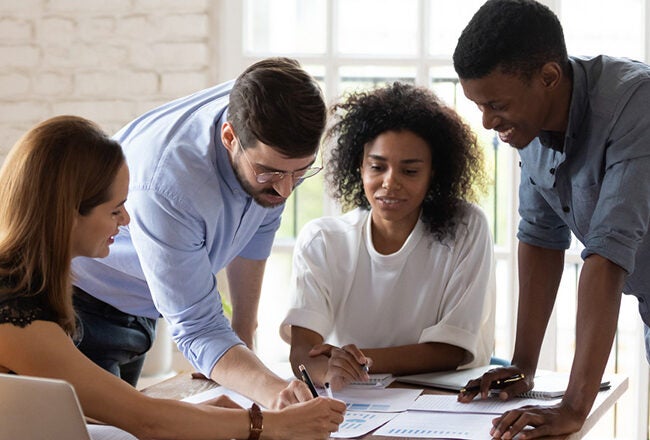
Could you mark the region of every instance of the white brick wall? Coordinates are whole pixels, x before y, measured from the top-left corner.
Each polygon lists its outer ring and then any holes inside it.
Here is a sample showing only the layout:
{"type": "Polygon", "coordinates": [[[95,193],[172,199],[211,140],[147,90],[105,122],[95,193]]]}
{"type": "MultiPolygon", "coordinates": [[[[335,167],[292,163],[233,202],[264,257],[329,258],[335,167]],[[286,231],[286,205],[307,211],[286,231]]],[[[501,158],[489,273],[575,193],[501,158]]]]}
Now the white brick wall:
{"type": "Polygon", "coordinates": [[[75,114],[95,120],[109,133],[113,133],[125,123],[152,107],[216,83],[217,78],[210,78],[219,56],[211,52],[218,32],[211,17],[223,0],[0,0],[0,161],[22,133],[39,121],[58,114],[75,114]]]}

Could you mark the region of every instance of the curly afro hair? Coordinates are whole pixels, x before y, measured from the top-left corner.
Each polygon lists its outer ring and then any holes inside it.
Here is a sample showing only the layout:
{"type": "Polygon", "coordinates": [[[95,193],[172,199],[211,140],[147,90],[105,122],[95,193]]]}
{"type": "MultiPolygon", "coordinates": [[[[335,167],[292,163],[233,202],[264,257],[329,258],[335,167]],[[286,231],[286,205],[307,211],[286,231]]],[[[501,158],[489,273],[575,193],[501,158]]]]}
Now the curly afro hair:
{"type": "Polygon", "coordinates": [[[469,127],[452,108],[446,106],[430,89],[396,82],[382,88],[350,94],[344,101],[332,106],[330,110],[335,121],[326,134],[327,156],[326,177],[332,196],[340,201],[344,209],[359,207],[370,210],[370,204],[364,193],[360,168],[365,146],[384,132],[407,130],[422,138],[431,149],[433,177],[423,203],[421,218],[433,235],[439,240],[454,235],[459,213],[465,202],[475,202],[484,182],[483,157],[475,136],[469,127]]]}

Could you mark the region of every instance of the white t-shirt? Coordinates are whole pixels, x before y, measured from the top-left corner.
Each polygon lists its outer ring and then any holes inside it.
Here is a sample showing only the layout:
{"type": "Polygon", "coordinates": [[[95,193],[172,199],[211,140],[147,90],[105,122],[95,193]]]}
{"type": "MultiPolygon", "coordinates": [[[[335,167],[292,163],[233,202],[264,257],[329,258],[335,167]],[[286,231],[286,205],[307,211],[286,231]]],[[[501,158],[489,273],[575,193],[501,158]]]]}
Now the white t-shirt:
{"type": "Polygon", "coordinates": [[[338,346],[354,344],[361,348],[381,348],[427,342],[445,343],[466,349],[466,356],[461,365],[469,367],[488,363],[494,347],[494,307],[495,283],[493,247],[487,219],[478,207],[466,203],[454,239],[436,240],[420,220],[400,250],[390,255],[382,255],[375,250],[371,237],[370,212],[359,208],[338,217],[324,217],[309,222],[298,235],[293,262],[291,306],[280,328],[281,338],[290,343],[290,326],[295,325],[309,329],[321,335],[326,342],[338,346]]]}

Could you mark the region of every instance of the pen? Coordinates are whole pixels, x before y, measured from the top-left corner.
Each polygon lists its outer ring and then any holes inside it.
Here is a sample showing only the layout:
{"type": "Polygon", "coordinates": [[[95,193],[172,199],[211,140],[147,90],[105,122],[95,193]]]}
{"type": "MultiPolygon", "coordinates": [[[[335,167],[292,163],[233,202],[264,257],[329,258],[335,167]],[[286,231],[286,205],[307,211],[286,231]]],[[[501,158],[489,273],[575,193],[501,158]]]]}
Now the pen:
{"type": "Polygon", "coordinates": [[[314,398],[318,397],[318,394],[312,381],[304,365],[300,364],[298,368],[299,368],[303,381],[306,383],[310,390],[314,398]]]}
{"type": "MultiPolygon", "coordinates": [[[[499,379],[494,381],[490,383],[490,389],[500,389],[504,388],[509,385],[525,378],[525,376],[522,372],[521,374],[516,374],[512,376],[503,379],[499,379]]],[[[473,386],[461,388],[460,393],[463,394],[480,390],[480,385],[475,385],[473,386]]]]}
{"type": "Polygon", "coordinates": [[[334,398],[333,396],[329,382],[327,382],[324,384],[326,392],[328,397],[332,399],[334,398]]]}

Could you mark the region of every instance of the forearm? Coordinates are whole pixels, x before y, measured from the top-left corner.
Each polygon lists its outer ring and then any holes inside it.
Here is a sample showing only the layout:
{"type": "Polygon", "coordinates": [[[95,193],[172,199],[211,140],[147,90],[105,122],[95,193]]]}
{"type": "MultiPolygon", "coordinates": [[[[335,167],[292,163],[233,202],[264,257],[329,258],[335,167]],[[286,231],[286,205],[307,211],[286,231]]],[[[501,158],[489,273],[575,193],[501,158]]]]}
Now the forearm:
{"type": "Polygon", "coordinates": [[[309,352],[313,345],[311,344],[292,344],[290,354],[290,360],[293,373],[297,378],[301,378],[301,377],[298,367],[301,364],[305,366],[308,371],[311,378],[316,386],[322,387],[326,381],[326,377],[328,370],[328,356],[323,354],[315,356],[310,356],[309,352]]]}
{"type": "Polygon", "coordinates": [[[129,415],[124,414],[125,420],[129,426],[124,428],[135,434],[140,439],[175,439],[179,438],[198,439],[228,439],[232,438],[243,439],[249,436],[250,420],[247,409],[224,408],[205,405],[196,405],[173,400],[145,398],[139,403],[129,415]]]}
{"type": "Polygon", "coordinates": [[[255,355],[252,351],[240,344],[229,349],[219,360],[213,369],[210,376],[212,380],[243,395],[252,399],[267,407],[272,407],[274,399],[287,386],[287,382],[282,379],[269,370],[255,355]]]}
{"type": "Polygon", "coordinates": [[[370,373],[389,373],[395,375],[415,374],[432,371],[451,370],[457,368],[465,357],[465,350],[459,347],[443,343],[420,343],[400,346],[381,348],[362,349],[363,353],[374,361],[370,373]]]}
{"type": "Polygon", "coordinates": [[[254,335],[257,327],[257,315],[266,260],[253,260],[237,257],[228,266],[226,270],[228,281],[232,306],[233,315],[231,320],[233,329],[249,348],[253,348],[254,335]]]}
{"type": "Polygon", "coordinates": [[[537,367],[538,359],[545,332],[553,309],[564,266],[564,251],[546,249],[520,242],[518,251],[519,267],[519,294],[516,339],[512,363],[528,374],[534,374],[537,367]]]}
{"type": "Polygon", "coordinates": [[[586,259],[580,275],[578,291],[578,302],[576,328],[576,349],[569,383],[563,402],[584,419],[588,415],[599,388],[603,373],[607,363],[616,330],[620,305],[622,288],[625,276],[624,270],[608,260],[598,255],[592,255],[586,259]]]}

